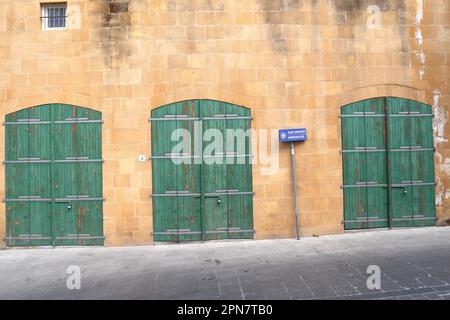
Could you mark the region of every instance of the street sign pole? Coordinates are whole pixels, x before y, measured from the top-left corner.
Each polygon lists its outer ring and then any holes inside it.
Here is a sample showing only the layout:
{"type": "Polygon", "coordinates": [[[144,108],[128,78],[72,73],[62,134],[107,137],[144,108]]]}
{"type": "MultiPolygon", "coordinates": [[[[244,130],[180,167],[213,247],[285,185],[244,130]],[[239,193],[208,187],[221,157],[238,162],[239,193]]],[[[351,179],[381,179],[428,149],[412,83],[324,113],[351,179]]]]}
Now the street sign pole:
{"type": "Polygon", "coordinates": [[[299,218],[298,197],[296,175],[296,170],[295,149],[295,143],[291,141],[291,148],[292,166],[293,186],[294,195],[294,199],[296,214],[296,236],[297,240],[300,240],[299,219],[299,218]]]}
{"type": "Polygon", "coordinates": [[[307,134],[305,128],[301,128],[297,129],[283,129],[279,130],[279,142],[290,142],[291,147],[292,169],[294,200],[295,207],[296,229],[296,239],[300,241],[299,213],[298,200],[297,182],[296,173],[295,147],[295,142],[298,141],[303,141],[303,142],[307,140],[307,134]]]}

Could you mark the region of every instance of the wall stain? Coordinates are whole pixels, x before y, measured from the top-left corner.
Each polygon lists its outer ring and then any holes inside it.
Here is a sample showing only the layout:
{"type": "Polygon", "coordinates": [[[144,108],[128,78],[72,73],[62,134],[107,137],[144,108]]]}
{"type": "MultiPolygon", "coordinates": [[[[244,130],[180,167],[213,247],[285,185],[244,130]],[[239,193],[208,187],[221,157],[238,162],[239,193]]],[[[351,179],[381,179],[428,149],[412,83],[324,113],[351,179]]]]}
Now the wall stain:
{"type": "MultiPolygon", "coordinates": [[[[401,52],[409,52],[408,33],[408,26],[406,8],[406,0],[328,0],[329,5],[334,6],[336,11],[335,20],[336,24],[339,25],[351,24],[351,22],[360,20],[361,15],[368,17],[368,7],[374,5],[379,6],[381,14],[384,12],[397,12],[398,21],[397,25],[397,29],[401,43],[399,50],[401,52]]],[[[409,63],[409,59],[402,59],[401,64],[406,67],[409,63]]],[[[356,38],[353,32],[352,33],[352,38],[356,38]]]]}
{"type": "Polygon", "coordinates": [[[397,10],[404,6],[404,0],[330,0],[329,2],[334,4],[337,11],[366,11],[367,7],[371,5],[375,5],[379,6],[381,11],[388,11],[397,10]]]}
{"type": "Polygon", "coordinates": [[[104,6],[102,6],[101,23],[101,27],[99,34],[101,48],[107,58],[105,60],[108,68],[114,68],[118,67],[124,64],[128,56],[130,56],[132,51],[129,43],[130,37],[130,32],[129,28],[131,24],[129,13],[129,8],[130,0],[107,0],[104,6]]]}
{"type": "Polygon", "coordinates": [[[280,12],[287,12],[297,10],[299,9],[301,5],[300,0],[261,0],[261,8],[263,12],[264,18],[264,22],[269,26],[268,35],[269,39],[271,43],[273,52],[279,54],[283,54],[289,51],[288,43],[283,34],[282,26],[283,22],[282,15],[280,15],[280,12]]]}

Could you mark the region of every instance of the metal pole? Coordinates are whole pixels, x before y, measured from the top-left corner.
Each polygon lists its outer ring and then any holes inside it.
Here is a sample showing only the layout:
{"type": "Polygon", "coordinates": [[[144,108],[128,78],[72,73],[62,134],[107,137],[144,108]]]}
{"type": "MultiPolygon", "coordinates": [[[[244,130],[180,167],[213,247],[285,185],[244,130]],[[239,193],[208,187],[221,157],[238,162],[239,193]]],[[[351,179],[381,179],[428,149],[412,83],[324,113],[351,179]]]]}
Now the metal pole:
{"type": "Polygon", "coordinates": [[[296,214],[296,236],[297,240],[300,240],[299,225],[299,218],[298,197],[297,187],[296,176],[296,171],[295,150],[295,146],[294,142],[291,142],[291,148],[292,166],[293,186],[294,195],[294,199],[296,214]]]}

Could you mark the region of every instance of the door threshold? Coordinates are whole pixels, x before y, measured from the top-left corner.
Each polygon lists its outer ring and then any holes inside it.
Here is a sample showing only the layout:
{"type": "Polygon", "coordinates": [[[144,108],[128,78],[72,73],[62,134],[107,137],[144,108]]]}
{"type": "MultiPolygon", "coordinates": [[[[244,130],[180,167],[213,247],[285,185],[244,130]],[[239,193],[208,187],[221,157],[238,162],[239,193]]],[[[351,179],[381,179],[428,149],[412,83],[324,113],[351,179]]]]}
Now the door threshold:
{"type": "Polygon", "coordinates": [[[253,239],[222,239],[224,240],[219,240],[191,241],[170,242],[168,240],[167,242],[161,241],[155,242],[152,244],[156,246],[163,245],[175,245],[194,244],[201,244],[212,243],[216,243],[245,242],[256,241],[253,239]]]}
{"type": "Polygon", "coordinates": [[[409,229],[414,230],[431,228],[435,228],[438,226],[427,226],[423,227],[402,227],[384,228],[380,228],[364,229],[344,230],[344,232],[345,234],[369,232],[380,231],[388,231],[403,230],[407,230],[409,229]]]}
{"type": "Polygon", "coordinates": [[[394,229],[386,228],[370,228],[366,229],[362,229],[344,230],[344,231],[345,234],[350,233],[348,234],[355,233],[371,232],[378,231],[387,231],[392,230],[394,229]]]}
{"type": "Polygon", "coordinates": [[[20,250],[39,249],[74,249],[79,248],[77,249],[84,248],[104,248],[104,246],[7,246],[5,247],[1,247],[0,250],[2,249],[7,250],[20,250]]]}
{"type": "Polygon", "coordinates": [[[52,249],[56,247],[50,246],[6,246],[5,249],[8,250],[22,250],[39,249],[52,249]]]}

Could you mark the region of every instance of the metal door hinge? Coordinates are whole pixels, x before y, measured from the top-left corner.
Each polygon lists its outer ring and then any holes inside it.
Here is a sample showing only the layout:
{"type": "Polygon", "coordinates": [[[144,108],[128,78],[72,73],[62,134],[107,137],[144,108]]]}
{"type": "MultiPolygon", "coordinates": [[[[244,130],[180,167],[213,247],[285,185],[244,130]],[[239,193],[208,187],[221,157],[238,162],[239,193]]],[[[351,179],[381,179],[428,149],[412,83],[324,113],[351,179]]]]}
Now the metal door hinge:
{"type": "Polygon", "coordinates": [[[29,124],[38,125],[47,124],[51,124],[51,121],[43,121],[39,119],[19,119],[16,121],[7,121],[3,122],[3,124],[4,126],[9,125],[31,125],[29,124]]]}
{"type": "Polygon", "coordinates": [[[203,119],[201,120],[253,120],[253,117],[251,116],[239,116],[236,114],[217,114],[215,115],[201,118],[203,119]]]}
{"type": "Polygon", "coordinates": [[[87,118],[67,118],[64,120],[57,120],[52,123],[59,124],[74,124],[91,123],[98,123],[102,124],[105,122],[102,120],[91,120],[87,118]]]}
{"type": "Polygon", "coordinates": [[[191,197],[199,197],[202,195],[199,193],[193,193],[189,191],[167,191],[163,194],[152,194],[151,197],[191,197]]]}
{"type": "Polygon", "coordinates": [[[58,236],[54,238],[57,240],[103,240],[106,238],[103,236],[93,236],[89,234],[68,234],[65,236],[58,236]]]}
{"type": "Polygon", "coordinates": [[[162,232],[153,232],[153,235],[189,235],[200,234],[203,232],[199,231],[191,231],[191,229],[167,229],[166,231],[162,232]]]}
{"type": "Polygon", "coordinates": [[[157,117],[155,118],[153,117],[149,119],[149,122],[160,121],[193,121],[200,120],[200,118],[198,117],[191,117],[188,115],[166,115],[163,117],[157,117]]]}

